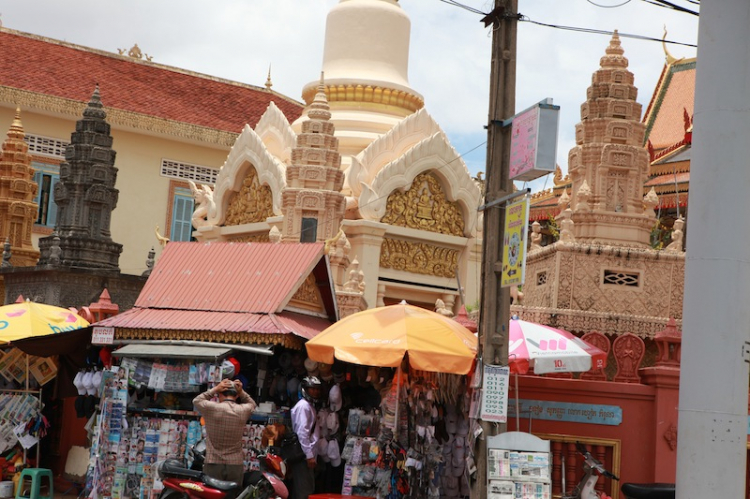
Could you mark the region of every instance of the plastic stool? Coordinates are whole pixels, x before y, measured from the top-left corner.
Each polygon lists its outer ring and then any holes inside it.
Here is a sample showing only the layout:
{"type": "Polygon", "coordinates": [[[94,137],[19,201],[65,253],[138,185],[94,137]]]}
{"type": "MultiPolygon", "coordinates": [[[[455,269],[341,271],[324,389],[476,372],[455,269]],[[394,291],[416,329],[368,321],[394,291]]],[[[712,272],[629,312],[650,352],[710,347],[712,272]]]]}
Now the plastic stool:
{"type": "Polygon", "coordinates": [[[53,484],[53,475],[51,469],[37,468],[27,468],[22,470],[18,483],[15,498],[18,499],[53,499],[54,495],[53,484]],[[41,496],[42,480],[46,476],[48,483],[48,490],[46,495],[41,496]],[[29,479],[31,483],[30,486],[29,495],[24,495],[25,485],[25,479],[29,479]]]}

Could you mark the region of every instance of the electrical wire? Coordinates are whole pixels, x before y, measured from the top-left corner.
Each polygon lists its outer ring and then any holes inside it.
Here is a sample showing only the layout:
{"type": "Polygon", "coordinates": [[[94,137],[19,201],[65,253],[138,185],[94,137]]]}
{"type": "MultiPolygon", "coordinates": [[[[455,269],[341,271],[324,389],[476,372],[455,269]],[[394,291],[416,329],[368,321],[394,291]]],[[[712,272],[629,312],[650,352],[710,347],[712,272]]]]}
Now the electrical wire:
{"type": "Polygon", "coordinates": [[[599,4],[591,0],[587,0],[587,2],[597,7],[604,8],[616,8],[621,7],[629,3],[630,3],[631,0],[625,0],[621,3],[616,5],[605,5],[599,4]]]}
{"type": "Polygon", "coordinates": [[[438,0],[444,3],[458,7],[473,13],[482,15],[486,15],[488,14],[483,12],[480,10],[475,8],[458,2],[454,0],[438,0]]]}
{"type": "MultiPolygon", "coordinates": [[[[519,14],[518,20],[522,22],[528,22],[536,25],[558,29],[586,33],[606,35],[612,36],[615,33],[613,31],[567,26],[551,24],[533,20],[521,14],[519,14]]],[[[618,32],[619,37],[636,39],[648,41],[653,41],[685,46],[696,48],[698,44],[693,44],[645,36],[618,32]]]]}
{"type": "Polygon", "coordinates": [[[666,8],[680,12],[687,13],[695,16],[699,16],[699,13],[666,0],[642,0],[645,2],[657,6],[666,8]]]}

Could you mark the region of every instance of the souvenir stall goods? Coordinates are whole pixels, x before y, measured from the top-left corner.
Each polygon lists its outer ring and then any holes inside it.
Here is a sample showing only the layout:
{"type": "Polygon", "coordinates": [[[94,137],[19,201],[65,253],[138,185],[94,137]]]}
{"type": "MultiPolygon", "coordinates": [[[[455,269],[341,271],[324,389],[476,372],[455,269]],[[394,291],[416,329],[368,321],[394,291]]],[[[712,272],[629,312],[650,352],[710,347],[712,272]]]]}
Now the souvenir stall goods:
{"type": "Polygon", "coordinates": [[[468,471],[474,467],[467,449],[469,399],[465,384],[460,381],[471,369],[476,360],[477,338],[461,325],[441,315],[402,303],[398,305],[377,308],[354,314],[336,323],[308,342],[306,346],[311,359],[321,362],[333,362],[333,358],[362,365],[397,368],[395,376],[382,390],[382,419],[376,443],[377,456],[371,456],[372,438],[362,434],[373,426],[360,421],[367,415],[357,411],[350,412],[347,426],[348,434],[342,455],[346,463],[342,493],[396,499],[403,497],[438,497],[457,498],[468,494],[468,471]],[[439,372],[451,373],[451,377],[440,377],[439,372]],[[429,371],[424,374],[410,369],[429,371]]]}
{"type": "MultiPolygon", "coordinates": [[[[137,348],[114,350],[111,369],[101,369],[101,365],[83,370],[75,383],[84,397],[95,400],[93,406],[99,409],[93,416],[91,462],[87,479],[87,489],[99,497],[118,499],[144,499],[156,497],[163,487],[151,466],[169,457],[187,461],[190,457],[188,449],[205,436],[200,414],[194,411],[192,401],[195,396],[227,378],[240,380],[246,392],[252,396],[258,405],[242,433],[245,471],[259,470],[257,451],[263,448],[262,433],[267,424],[288,422],[288,411],[276,409],[275,401],[264,398],[268,392],[271,376],[266,375],[272,364],[267,357],[220,348],[220,355],[214,358],[197,358],[184,355],[147,357],[155,352],[151,346],[144,350],[140,344],[137,348]],[[135,356],[139,352],[144,352],[144,356],[135,356]]],[[[283,386],[285,400],[289,400],[286,377],[283,386]]],[[[304,371],[304,358],[300,364],[304,371]]]]}
{"type": "MultiPolygon", "coordinates": [[[[0,351],[0,453],[4,453],[16,446],[22,448],[23,461],[26,462],[26,451],[36,445],[46,434],[50,424],[42,414],[43,405],[41,401],[42,386],[55,378],[57,367],[55,359],[30,356],[19,349],[11,347],[0,351]]],[[[36,462],[39,462],[39,446],[37,446],[36,462]]]]}

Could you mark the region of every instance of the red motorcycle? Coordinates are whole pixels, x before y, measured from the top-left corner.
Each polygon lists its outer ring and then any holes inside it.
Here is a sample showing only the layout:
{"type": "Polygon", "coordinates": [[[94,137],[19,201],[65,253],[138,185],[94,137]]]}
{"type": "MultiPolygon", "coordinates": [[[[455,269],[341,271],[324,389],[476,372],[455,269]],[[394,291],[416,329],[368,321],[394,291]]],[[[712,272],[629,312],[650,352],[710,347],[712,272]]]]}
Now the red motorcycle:
{"type": "Polygon", "coordinates": [[[286,466],[283,459],[269,449],[266,453],[258,456],[260,463],[261,471],[252,471],[245,473],[242,484],[214,479],[202,473],[204,454],[200,441],[192,450],[193,462],[189,467],[177,459],[168,459],[157,464],[157,470],[164,487],[158,499],[224,499],[231,495],[237,499],[288,499],[288,490],[283,481],[286,474],[286,466]],[[241,486],[243,491],[236,493],[241,486]]]}

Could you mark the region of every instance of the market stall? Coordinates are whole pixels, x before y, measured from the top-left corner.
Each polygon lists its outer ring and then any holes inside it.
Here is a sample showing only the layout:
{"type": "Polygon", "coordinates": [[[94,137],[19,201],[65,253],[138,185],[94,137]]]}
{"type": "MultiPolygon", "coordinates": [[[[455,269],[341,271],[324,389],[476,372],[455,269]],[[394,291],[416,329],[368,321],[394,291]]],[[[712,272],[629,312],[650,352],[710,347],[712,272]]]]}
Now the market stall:
{"type": "Polygon", "coordinates": [[[57,377],[60,359],[57,351],[27,351],[29,340],[46,338],[67,331],[75,331],[88,326],[88,322],[70,310],[23,300],[20,296],[18,302],[0,307],[0,343],[4,344],[0,352],[0,456],[0,468],[5,479],[13,475],[18,464],[27,465],[31,460],[26,452],[35,446],[33,464],[38,466],[41,458],[40,439],[45,436],[49,425],[43,413],[42,388],[57,377]]]}
{"type": "Polygon", "coordinates": [[[332,365],[337,360],[367,367],[357,369],[358,384],[370,382],[381,396],[381,402],[377,408],[350,408],[346,420],[346,436],[341,457],[345,461],[342,494],[386,497],[455,497],[468,495],[469,477],[475,468],[469,451],[472,447],[468,415],[470,400],[465,375],[471,372],[476,359],[477,340],[475,335],[452,319],[402,302],[398,305],[372,309],[352,315],[338,322],[307,343],[308,354],[312,360],[332,365]],[[387,368],[396,368],[391,379],[387,368]]]}

